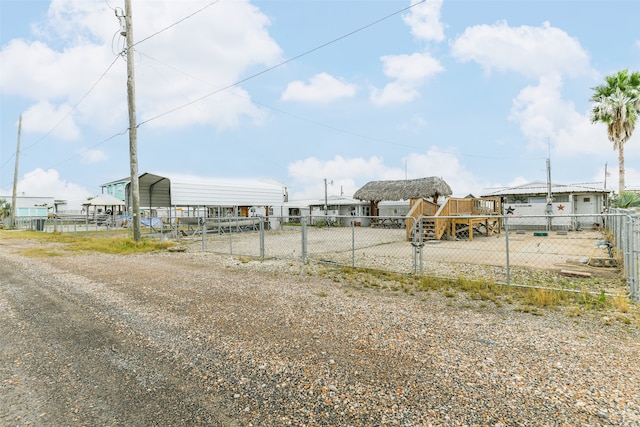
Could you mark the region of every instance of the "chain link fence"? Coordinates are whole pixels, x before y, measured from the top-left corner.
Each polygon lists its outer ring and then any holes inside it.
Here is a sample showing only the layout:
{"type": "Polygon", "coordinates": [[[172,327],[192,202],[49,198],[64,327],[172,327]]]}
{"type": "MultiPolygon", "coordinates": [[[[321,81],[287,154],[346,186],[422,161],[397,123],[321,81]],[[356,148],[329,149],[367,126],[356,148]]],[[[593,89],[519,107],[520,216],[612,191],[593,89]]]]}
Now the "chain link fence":
{"type": "Polygon", "coordinates": [[[423,217],[416,219],[409,217],[371,217],[367,218],[333,217],[322,220],[310,217],[288,218],[254,218],[208,219],[199,230],[191,230],[201,236],[203,251],[261,258],[289,259],[293,261],[315,262],[341,266],[447,278],[463,278],[471,280],[488,280],[510,285],[560,289],[575,292],[605,293],[609,295],[628,294],[633,301],[638,301],[638,255],[640,228],[635,217],[628,213],[615,213],[601,216],[596,224],[591,216],[570,215],[562,216],[507,216],[423,217]],[[246,226],[240,227],[238,221],[244,222],[246,226]]]}
{"type": "MultiPolygon", "coordinates": [[[[513,216],[399,217],[281,217],[181,218],[172,224],[154,223],[142,224],[145,234],[201,245],[202,251],[265,259],[283,259],[435,277],[492,281],[509,285],[560,289],[576,292],[604,293],[614,295],[626,294],[635,302],[639,301],[640,249],[640,221],[635,210],[613,210],[609,213],[597,216],[566,215],[558,216],[513,216]]],[[[104,236],[130,235],[130,224],[92,221],[85,217],[68,218],[21,218],[17,228],[39,231],[104,236]]]]}
{"type": "MultiPolygon", "coordinates": [[[[76,216],[34,217],[19,217],[15,219],[15,226],[11,228],[10,218],[3,219],[2,224],[4,229],[8,229],[13,228],[17,230],[24,230],[55,233],[70,233],[74,235],[114,237],[130,235],[130,222],[125,219],[120,219],[116,220],[109,216],[100,216],[96,217],[80,215],[76,216]]],[[[155,229],[147,227],[148,233],[156,233],[155,229]]]]}

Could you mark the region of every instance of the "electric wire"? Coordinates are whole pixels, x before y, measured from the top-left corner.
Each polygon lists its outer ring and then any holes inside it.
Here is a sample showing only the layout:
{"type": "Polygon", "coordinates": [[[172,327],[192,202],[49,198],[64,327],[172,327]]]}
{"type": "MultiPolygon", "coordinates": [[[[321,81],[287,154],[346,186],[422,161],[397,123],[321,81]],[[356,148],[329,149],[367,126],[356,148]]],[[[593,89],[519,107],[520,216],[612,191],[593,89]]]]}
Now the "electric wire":
{"type": "MultiPolygon", "coordinates": [[[[251,80],[340,41],[411,9],[427,1],[421,0],[401,9],[395,11],[376,20],[315,47],[237,81],[208,93],[195,99],[138,123],[136,128],[192,105],[212,96],[251,80]]],[[[360,134],[329,125],[281,110],[263,103],[252,101],[257,104],[282,114],[338,132],[361,138],[409,148],[420,148],[409,145],[360,134]]],[[[26,151],[42,141],[56,129],[80,104],[106,75],[118,59],[125,53],[121,52],[81,99],[53,128],[35,142],[24,149],[26,151]]],[[[134,47],[150,39],[200,13],[221,0],[217,0],[210,3],[168,26],[136,42],[130,48],[134,47]]],[[[94,148],[126,133],[128,129],[117,133],[88,148],[94,148]]],[[[484,158],[495,158],[497,157],[439,151],[445,154],[484,158]]],[[[83,151],[58,163],[52,167],[56,167],[82,155],[83,151]]],[[[15,156],[15,153],[4,163],[3,167],[15,156]]],[[[113,9],[106,0],[107,6],[113,9]]],[[[157,60],[146,55],[152,59],[157,60]]]]}
{"type": "Polygon", "coordinates": [[[294,56],[270,67],[264,69],[251,75],[206,94],[188,103],[181,105],[143,121],[137,124],[138,127],[187,107],[193,104],[258,77],[283,66],[287,64],[331,45],[391,18],[427,1],[422,0],[396,11],[338,37],[294,56]]]}
{"type": "Polygon", "coordinates": [[[119,136],[122,136],[128,133],[129,129],[128,128],[120,132],[110,136],[91,146],[62,161],[56,164],[49,166],[49,168],[54,168],[63,164],[77,157],[79,157],[90,150],[95,148],[119,136]]]}
{"type": "MultiPolygon", "coordinates": [[[[24,147],[21,151],[26,151],[43,141],[47,137],[65,120],[73,113],[88,96],[95,88],[104,78],[118,60],[119,56],[116,56],[109,66],[107,68],[84,94],[76,104],[48,131],[33,143],[24,147]]],[[[2,167],[6,166],[9,160],[14,157],[16,153],[14,152],[6,162],[2,164],[2,167]]]]}
{"type": "Polygon", "coordinates": [[[183,18],[164,28],[138,41],[133,44],[130,48],[134,47],[146,41],[179,24],[201,12],[205,10],[215,4],[221,0],[217,0],[210,3],[188,15],[183,18]]]}
{"type": "MultiPolygon", "coordinates": [[[[89,90],[73,108],[51,129],[34,143],[25,147],[22,151],[26,151],[42,141],[54,131],[80,104],[89,94],[104,77],[118,59],[123,56],[126,49],[118,54],[108,68],[92,86],[89,90]]],[[[168,26],[148,36],[135,43],[132,47],[144,42],[173,27],[179,24],[212,6],[221,0],[216,0],[208,4],[168,26]]],[[[106,142],[122,134],[123,133],[119,132],[90,148],[101,145],[106,142]]],[[[55,165],[56,166],[63,164],[79,156],[81,153],[68,158],[65,160],[55,165]]],[[[9,156],[8,160],[3,163],[1,167],[4,167],[11,159],[15,157],[16,153],[14,152],[9,156]]],[[[108,0],[104,0],[106,4],[110,9],[115,10],[109,3],[108,0]]],[[[118,33],[117,31],[114,35],[114,40],[118,33]]]]}
{"type": "MultiPolygon", "coordinates": [[[[298,120],[312,124],[316,126],[328,129],[338,133],[359,138],[365,140],[402,147],[419,150],[423,148],[413,145],[367,135],[345,129],[292,113],[255,100],[237,93],[233,93],[234,96],[248,100],[257,105],[283,115],[289,116],[298,120]]],[[[519,159],[536,160],[545,159],[541,157],[515,156],[497,156],[467,153],[461,153],[435,149],[431,148],[432,151],[457,157],[461,156],[466,157],[492,159],[501,159],[505,160],[512,159],[519,159]]],[[[215,86],[208,81],[192,75],[172,65],[166,63],[139,50],[137,52],[141,57],[145,57],[187,77],[212,87],[215,86]]],[[[160,73],[155,67],[151,67],[157,72],[160,73]]],[[[169,80],[165,80],[170,84],[169,80]]]]}

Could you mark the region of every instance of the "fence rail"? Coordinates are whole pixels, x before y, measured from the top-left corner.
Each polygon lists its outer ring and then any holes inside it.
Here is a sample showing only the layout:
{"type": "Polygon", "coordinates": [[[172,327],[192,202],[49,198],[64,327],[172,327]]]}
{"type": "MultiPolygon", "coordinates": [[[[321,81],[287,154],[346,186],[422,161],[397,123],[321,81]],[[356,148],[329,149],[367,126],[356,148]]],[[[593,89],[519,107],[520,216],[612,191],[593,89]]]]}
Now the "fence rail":
{"type": "MultiPolygon", "coordinates": [[[[615,210],[600,217],[601,221],[593,222],[593,215],[532,216],[496,215],[489,213],[482,215],[379,217],[356,218],[347,216],[317,217],[188,218],[166,224],[151,221],[143,230],[149,234],[178,240],[201,242],[202,251],[260,258],[277,258],[430,276],[490,280],[509,285],[529,286],[612,294],[626,294],[635,302],[639,301],[640,247],[640,222],[634,210],[615,210]]],[[[42,231],[110,236],[130,233],[130,223],[90,222],[84,217],[71,218],[25,218],[18,223],[20,228],[42,231]]]]}

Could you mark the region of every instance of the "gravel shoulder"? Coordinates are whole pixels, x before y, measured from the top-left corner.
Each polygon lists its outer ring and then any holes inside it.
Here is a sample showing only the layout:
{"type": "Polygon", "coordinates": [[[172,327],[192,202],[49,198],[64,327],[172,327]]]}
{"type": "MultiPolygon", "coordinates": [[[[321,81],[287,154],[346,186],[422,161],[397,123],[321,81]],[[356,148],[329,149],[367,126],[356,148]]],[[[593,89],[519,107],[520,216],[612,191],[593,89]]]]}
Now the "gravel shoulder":
{"type": "Polygon", "coordinates": [[[0,425],[218,425],[222,426],[505,425],[609,425],[640,426],[640,333],[636,324],[605,320],[598,314],[569,317],[560,311],[546,310],[536,316],[518,311],[508,304],[499,307],[468,299],[462,294],[450,299],[437,292],[410,294],[354,287],[324,272],[324,267],[281,261],[251,261],[206,253],[160,253],[126,256],[98,254],[27,258],[20,253],[34,242],[0,239],[0,425]]]}

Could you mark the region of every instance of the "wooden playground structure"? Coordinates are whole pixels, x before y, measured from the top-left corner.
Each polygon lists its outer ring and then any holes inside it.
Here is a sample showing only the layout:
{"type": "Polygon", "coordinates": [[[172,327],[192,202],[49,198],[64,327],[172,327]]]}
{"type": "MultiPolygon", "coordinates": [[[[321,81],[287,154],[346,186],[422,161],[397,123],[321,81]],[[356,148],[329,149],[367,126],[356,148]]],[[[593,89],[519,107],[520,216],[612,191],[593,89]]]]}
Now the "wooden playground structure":
{"type": "Polygon", "coordinates": [[[406,217],[413,217],[416,221],[406,221],[406,241],[411,241],[414,236],[415,225],[418,221],[422,221],[422,240],[439,240],[443,238],[450,239],[457,239],[461,235],[468,236],[469,241],[473,240],[474,231],[489,236],[495,233],[500,233],[502,225],[501,199],[497,197],[490,197],[486,198],[449,198],[442,206],[423,198],[410,199],[410,210],[406,217]]]}

